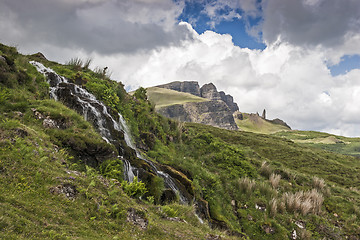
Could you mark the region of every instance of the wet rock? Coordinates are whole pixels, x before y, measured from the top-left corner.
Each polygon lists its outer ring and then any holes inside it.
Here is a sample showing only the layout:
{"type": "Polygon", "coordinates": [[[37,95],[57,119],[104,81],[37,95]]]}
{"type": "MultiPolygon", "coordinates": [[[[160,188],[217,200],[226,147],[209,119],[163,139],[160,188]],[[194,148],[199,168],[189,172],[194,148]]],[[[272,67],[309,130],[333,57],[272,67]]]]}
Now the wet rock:
{"type": "Polygon", "coordinates": [[[145,213],[139,211],[135,211],[137,210],[133,208],[129,208],[127,214],[127,222],[129,222],[135,225],[140,227],[140,228],[144,230],[147,229],[148,223],[148,221],[145,216],[145,213]]]}
{"type": "Polygon", "coordinates": [[[176,194],[170,189],[165,189],[162,194],[161,198],[160,199],[161,203],[164,204],[174,202],[177,198],[176,194]]]}
{"type": "Polygon", "coordinates": [[[67,183],[64,183],[64,184],[56,186],[57,187],[52,187],[50,188],[50,192],[53,194],[64,194],[68,199],[73,200],[75,199],[78,193],[78,192],[75,186],[71,184],[67,183]]]}

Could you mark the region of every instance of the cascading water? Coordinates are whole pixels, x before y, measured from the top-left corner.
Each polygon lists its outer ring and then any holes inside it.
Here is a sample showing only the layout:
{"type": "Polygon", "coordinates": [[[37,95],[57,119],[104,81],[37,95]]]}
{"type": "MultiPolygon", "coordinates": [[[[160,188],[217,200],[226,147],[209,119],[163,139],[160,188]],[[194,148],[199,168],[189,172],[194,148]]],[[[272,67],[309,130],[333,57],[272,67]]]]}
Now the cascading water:
{"type": "MultiPolygon", "coordinates": [[[[98,101],[94,95],[88,92],[84,89],[74,84],[69,83],[67,79],[57,74],[51,69],[46,67],[42,64],[34,61],[29,62],[36,67],[38,71],[46,76],[50,84],[50,97],[57,101],[61,100],[59,94],[63,90],[65,89],[65,85],[70,91],[70,93],[76,100],[77,104],[75,104],[77,111],[81,113],[86,120],[92,122],[94,126],[98,129],[102,137],[106,142],[111,143],[115,141],[114,136],[113,138],[111,131],[106,127],[110,124],[115,131],[123,131],[122,127],[118,124],[108,112],[106,106],[102,102],[98,101]]],[[[134,178],[133,168],[128,160],[122,158],[124,165],[124,176],[126,181],[132,182],[134,178]]]]}
{"type": "MultiPolygon", "coordinates": [[[[85,120],[91,122],[99,131],[104,140],[109,143],[113,143],[116,142],[116,136],[111,132],[123,132],[126,144],[136,152],[137,157],[148,163],[156,174],[164,179],[165,186],[171,189],[175,194],[179,196],[181,202],[186,203],[187,201],[185,197],[181,194],[174,181],[168,174],[158,170],[155,164],[142,156],[134,144],[130,132],[126,123],[121,114],[119,114],[119,122],[115,121],[113,117],[108,113],[107,108],[103,103],[97,100],[95,96],[84,89],[72,83],[69,83],[67,79],[59,75],[51,69],[36,61],[29,62],[36,67],[38,71],[46,76],[50,85],[50,97],[57,101],[61,100],[61,93],[66,92],[74,98],[72,102],[72,108],[73,108],[84,116],[85,120]],[[108,129],[110,125],[112,129],[108,129]]],[[[128,160],[121,158],[124,163],[124,174],[125,180],[132,182],[134,178],[133,168],[128,160]]]]}

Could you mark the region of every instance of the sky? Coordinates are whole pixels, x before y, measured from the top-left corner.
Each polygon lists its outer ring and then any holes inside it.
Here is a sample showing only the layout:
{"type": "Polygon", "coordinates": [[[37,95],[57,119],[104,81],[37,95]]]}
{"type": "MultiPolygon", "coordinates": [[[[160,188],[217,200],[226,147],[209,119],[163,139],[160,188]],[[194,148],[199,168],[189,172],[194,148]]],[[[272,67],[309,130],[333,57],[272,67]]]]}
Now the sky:
{"type": "Polygon", "coordinates": [[[360,137],[360,0],[151,0],[0,0],[0,42],[17,47],[19,51],[25,54],[41,52],[50,60],[65,63],[72,58],[92,59],[92,67],[108,67],[111,72],[111,78],[125,84],[127,90],[134,90],[140,86],[147,87],[175,81],[197,80],[200,85],[211,82],[220,90],[232,95],[242,112],[261,112],[265,108],[269,119],[280,118],[289,124],[293,129],[322,131],[345,136],[360,137]]]}

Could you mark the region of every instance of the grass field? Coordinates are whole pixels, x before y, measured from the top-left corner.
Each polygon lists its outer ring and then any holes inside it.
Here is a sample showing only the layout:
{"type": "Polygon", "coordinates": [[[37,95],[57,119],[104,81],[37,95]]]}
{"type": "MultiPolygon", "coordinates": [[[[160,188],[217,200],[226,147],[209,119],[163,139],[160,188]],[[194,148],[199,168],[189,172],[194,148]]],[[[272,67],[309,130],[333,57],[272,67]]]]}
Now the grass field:
{"type": "Polygon", "coordinates": [[[182,104],[190,102],[199,102],[210,101],[207,99],[203,98],[187,93],[180,92],[168,89],[155,87],[149,87],[151,88],[147,88],[147,94],[148,98],[152,104],[154,104],[156,109],[167,106],[169,106],[177,104],[182,104]]]}
{"type": "Polygon", "coordinates": [[[290,129],[286,127],[281,125],[272,123],[263,119],[255,114],[242,113],[244,118],[241,120],[235,118],[236,123],[239,128],[239,130],[244,131],[257,133],[268,134],[284,131],[288,131],[290,129]]]}

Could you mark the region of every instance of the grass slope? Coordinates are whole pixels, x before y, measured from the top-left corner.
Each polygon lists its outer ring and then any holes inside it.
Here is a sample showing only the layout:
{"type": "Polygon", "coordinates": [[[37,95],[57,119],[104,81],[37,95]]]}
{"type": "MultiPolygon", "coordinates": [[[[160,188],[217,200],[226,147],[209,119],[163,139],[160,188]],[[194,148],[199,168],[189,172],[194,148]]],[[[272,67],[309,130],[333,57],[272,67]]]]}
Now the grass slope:
{"type": "Polygon", "coordinates": [[[338,136],[326,133],[311,131],[289,131],[285,132],[280,132],[273,135],[283,137],[291,140],[302,145],[316,148],[338,153],[360,157],[360,138],[351,138],[340,136],[338,136]]]}
{"type": "Polygon", "coordinates": [[[286,127],[278,124],[275,124],[265,120],[257,115],[253,114],[242,113],[243,117],[243,120],[242,120],[235,118],[235,121],[240,130],[243,131],[258,133],[266,134],[270,134],[283,131],[287,131],[290,129],[286,127]]]}
{"type": "MultiPolygon", "coordinates": [[[[48,85],[43,77],[28,62],[30,57],[17,54],[15,49],[0,45],[0,54],[6,57],[6,62],[0,61],[0,239],[211,239],[211,235],[221,235],[221,239],[289,239],[295,229],[300,239],[360,239],[360,163],[358,158],[322,150],[289,140],[284,134],[299,140],[326,138],[314,141],[324,144],[335,140],[326,134],[311,132],[287,132],[277,136],[238,131],[230,131],[200,124],[174,122],[157,115],[152,106],[146,99],[146,89],[138,89],[132,97],[128,96],[121,85],[80,66],[65,66],[38,59],[73,81],[79,81],[107,105],[114,114],[121,112],[130,124],[132,132],[138,145],[145,149],[144,155],[155,161],[169,165],[186,175],[191,181],[195,194],[195,203],[208,203],[211,225],[223,230],[211,229],[207,223],[201,224],[194,214],[193,205],[185,206],[175,203],[161,205],[152,199],[161,188],[153,188],[145,182],[148,192],[142,199],[129,197],[140,189],[139,185],[122,183],[122,163],[110,158],[95,169],[85,165],[80,155],[93,146],[110,152],[114,150],[111,145],[106,144],[92,126],[76,113],[59,103],[49,99],[48,85]],[[62,123],[63,128],[46,128],[36,112],[62,123]],[[128,218],[131,211],[149,221],[146,229],[141,229],[128,218]],[[73,191],[73,197],[69,198],[63,191],[70,187],[73,191]]],[[[345,144],[351,140],[340,138],[345,144]]]]}
{"type": "Polygon", "coordinates": [[[182,104],[190,102],[201,102],[208,101],[208,99],[203,98],[187,93],[180,92],[168,89],[155,87],[151,87],[146,89],[147,91],[147,95],[150,101],[150,102],[154,104],[156,109],[177,104],[182,104]]]}

